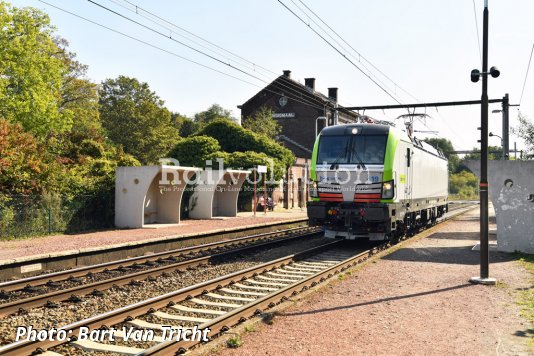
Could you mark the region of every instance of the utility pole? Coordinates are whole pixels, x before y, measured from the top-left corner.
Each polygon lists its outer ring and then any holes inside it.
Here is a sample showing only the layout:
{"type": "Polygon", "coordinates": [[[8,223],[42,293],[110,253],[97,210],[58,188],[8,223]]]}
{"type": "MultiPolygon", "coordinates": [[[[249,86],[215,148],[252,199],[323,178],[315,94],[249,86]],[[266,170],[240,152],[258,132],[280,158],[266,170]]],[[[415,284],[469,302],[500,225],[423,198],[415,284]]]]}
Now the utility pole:
{"type": "Polygon", "coordinates": [[[487,175],[488,157],[488,105],[487,84],[488,74],[494,77],[498,77],[500,73],[494,66],[488,73],[488,28],[489,19],[488,0],[485,0],[483,16],[483,55],[482,72],[475,69],[471,73],[471,81],[476,82],[482,77],[481,115],[481,159],[480,192],[480,276],[471,278],[470,282],[480,284],[495,284],[497,280],[489,277],[489,231],[488,205],[489,201],[488,196],[488,189],[489,187],[487,175]]]}
{"type": "Polygon", "coordinates": [[[502,134],[503,156],[503,160],[509,160],[509,103],[509,95],[507,92],[503,98],[502,107],[502,134]]]}
{"type": "Polygon", "coordinates": [[[483,17],[483,54],[482,73],[481,120],[481,169],[480,192],[480,256],[481,260],[480,269],[480,277],[476,281],[482,281],[488,279],[489,275],[489,230],[488,207],[488,189],[489,187],[487,177],[488,151],[488,106],[487,83],[488,57],[488,32],[489,16],[488,1],[486,0],[485,3],[483,17]]]}

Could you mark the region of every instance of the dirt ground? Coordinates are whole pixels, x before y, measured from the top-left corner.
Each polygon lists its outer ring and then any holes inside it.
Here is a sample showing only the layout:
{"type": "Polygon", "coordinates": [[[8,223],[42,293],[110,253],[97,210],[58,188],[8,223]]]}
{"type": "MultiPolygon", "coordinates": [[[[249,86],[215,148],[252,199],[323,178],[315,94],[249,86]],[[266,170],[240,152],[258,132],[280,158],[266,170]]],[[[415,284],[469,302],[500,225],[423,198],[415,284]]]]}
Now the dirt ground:
{"type": "Polygon", "coordinates": [[[304,298],[274,317],[272,325],[260,324],[242,335],[243,345],[236,349],[221,348],[217,353],[223,355],[514,355],[534,355],[534,349],[527,350],[527,340],[532,327],[519,314],[519,309],[515,302],[517,290],[532,287],[529,282],[529,273],[507,254],[492,252],[490,258],[490,275],[498,279],[497,286],[472,285],[468,281],[470,277],[479,275],[479,253],[471,250],[479,238],[478,210],[476,209],[438,227],[437,231],[426,238],[407,243],[400,249],[384,257],[304,298]]]}

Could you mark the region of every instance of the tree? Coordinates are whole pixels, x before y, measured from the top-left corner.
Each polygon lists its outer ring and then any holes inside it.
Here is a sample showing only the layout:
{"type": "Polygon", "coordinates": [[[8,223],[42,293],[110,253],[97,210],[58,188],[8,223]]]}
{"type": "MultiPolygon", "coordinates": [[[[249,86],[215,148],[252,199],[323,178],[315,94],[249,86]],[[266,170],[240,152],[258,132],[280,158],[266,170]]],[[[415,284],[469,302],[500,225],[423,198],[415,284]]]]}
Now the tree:
{"type": "MultiPolygon", "coordinates": [[[[502,158],[502,147],[500,146],[488,146],[488,160],[501,160],[502,158]]],[[[462,161],[469,160],[480,160],[481,158],[480,149],[475,147],[473,149],[471,153],[465,155],[462,161]]]]}
{"type": "Polygon", "coordinates": [[[513,133],[524,140],[526,148],[526,156],[530,158],[534,157],[534,125],[525,115],[520,114],[518,115],[519,125],[517,128],[513,128],[512,131],[513,133]]]}
{"type": "Polygon", "coordinates": [[[197,133],[200,129],[200,125],[196,123],[196,122],[189,119],[186,119],[182,124],[179,130],[179,133],[181,137],[188,137],[193,135],[197,133]]]}
{"type": "Polygon", "coordinates": [[[98,93],[98,86],[86,78],[88,66],[81,63],[75,60],[76,54],[67,50],[68,42],[64,39],[58,37],[55,41],[59,49],[58,56],[68,70],[64,73],[61,88],[61,93],[60,110],[65,111],[67,110],[71,112],[74,119],[71,132],[75,136],[80,136],[97,140],[103,140],[103,131],[99,116],[98,93]]]}
{"type": "Polygon", "coordinates": [[[72,113],[68,110],[61,110],[61,86],[64,74],[69,70],[58,54],[60,50],[53,39],[54,30],[47,15],[35,8],[17,8],[0,1],[0,69],[0,116],[12,122],[20,123],[26,131],[32,132],[39,137],[44,137],[51,132],[58,133],[68,131],[72,124],[72,113]]]}
{"type": "Polygon", "coordinates": [[[38,141],[30,134],[25,132],[19,124],[13,124],[4,119],[0,119],[0,192],[3,194],[27,194],[38,193],[43,190],[43,182],[49,168],[46,163],[45,152],[38,141]]]}
{"type": "Polygon", "coordinates": [[[134,156],[143,164],[150,164],[157,163],[159,158],[164,157],[169,150],[177,141],[179,137],[177,129],[172,125],[171,113],[163,106],[164,102],[150,89],[147,83],[141,83],[137,79],[124,76],[120,76],[116,79],[109,79],[103,82],[99,92],[100,96],[100,113],[103,126],[107,132],[109,139],[123,147],[125,152],[134,156]]]}
{"type": "Polygon", "coordinates": [[[242,126],[256,133],[264,135],[272,139],[276,139],[276,138],[280,133],[282,129],[280,125],[273,117],[273,111],[263,105],[258,111],[256,111],[252,117],[248,117],[243,120],[242,126]]]}
{"type": "Polygon", "coordinates": [[[198,132],[200,128],[200,124],[197,123],[191,119],[186,116],[182,115],[178,113],[172,113],[172,120],[179,133],[180,137],[188,137],[198,132]]]}
{"type": "Polygon", "coordinates": [[[295,162],[295,157],[291,151],[272,140],[262,135],[258,135],[251,131],[244,128],[233,122],[219,119],[212,122],[200,130],[199,134],[213,137],[218,141],[223,151],[231,153],[236,151],[241,152],[245,152],[249,151],[265,153],[268,157],[276,158],[285,168],[290,166],[295,162]]]}
{"type": "Polygon", "coordinates": [[[235,121],[231,115],[231,111],[227,110],[223,108],[217,104],[213,104],[205,111],[195,114],[195,122],[202,124],[207,124],[215,120],[220,119],[226,119],[231,121],[235,121]]]}
{"type": "Polygon", "coordinates": [[[451,175],[449,181],[449,193],[454,196],[460,199],[478,199],[478,179],[472,172],[466,171],[462,171],[451,175]]]}
{"type": "Polygon", "coordinates": [[[456,172],[458,168],[460,160],[457,154],[453,154],[454,148],[452,143],[450,140],[443,138],[427,138],[423,140],[435,148],[442,151],[449,162],[449,173],[456,172]]]}

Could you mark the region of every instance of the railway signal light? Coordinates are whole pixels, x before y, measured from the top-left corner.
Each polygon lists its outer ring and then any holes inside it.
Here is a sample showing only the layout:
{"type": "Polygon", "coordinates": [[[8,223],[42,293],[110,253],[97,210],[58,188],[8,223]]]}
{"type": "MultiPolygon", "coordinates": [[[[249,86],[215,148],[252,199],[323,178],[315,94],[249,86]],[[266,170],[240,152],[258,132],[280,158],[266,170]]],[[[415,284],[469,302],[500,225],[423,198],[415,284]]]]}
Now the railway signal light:
{"type": "Polygon", "coordinates": [[[473,69],[471,72],[471,81],[475,83],[478,82],[481,76],[481,75],[485,75],[489,74],[492,76],[490,77],[496,78],[500,76],[500,72],[497,67],[493,66],[494,67],[491,67],[489,72],[481,72],[477,69],[473,69]]]}
{"type": "Polygon", "coordinates": [[[476,69],[473,69],[471,72],[471,81],[475,83],[479,81],[480,77],[480,71],[476,69]]]}

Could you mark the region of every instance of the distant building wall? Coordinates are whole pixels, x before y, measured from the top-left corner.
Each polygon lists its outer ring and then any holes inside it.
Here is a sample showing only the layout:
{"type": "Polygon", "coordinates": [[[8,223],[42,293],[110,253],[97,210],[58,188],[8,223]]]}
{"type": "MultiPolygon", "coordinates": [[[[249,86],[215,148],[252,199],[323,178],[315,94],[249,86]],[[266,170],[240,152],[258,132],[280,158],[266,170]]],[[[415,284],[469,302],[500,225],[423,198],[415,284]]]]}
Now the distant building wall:
{"type": "Polygon", "coordinates": [[[299,158],[310,158],[316,136],[316,121],[318,117],[326,117],[328,122],[320,121],[320,129],[325,124],[334,125],[334,112],[338,110],[338,123],[344,123],[357,122],[359,115],[337,104],[338,96],[338,88],[329,88],[327,96],[315,90],[315,78],[305,78],[305,85],[291,79],[290,71],[284,71],[284,75],[279,77],[238,107],[241,109],[241,122],[243,123],[263,107],[273,110],[273,117],[282,127],[281,135],[285,136],[290,140],[279,140],[299,158]]]}
{"type": "MultiPolygon", "coordinates": [[[[518,251],[530,254],[534,253],[534,161],[488,161],[488,170],[489,196],[494,206],[497,223],[497,238],[498,250],[508,252],[518,251]]],[[[480,178],[480,161],[467,161],[465,165],[480,178]]]]}

